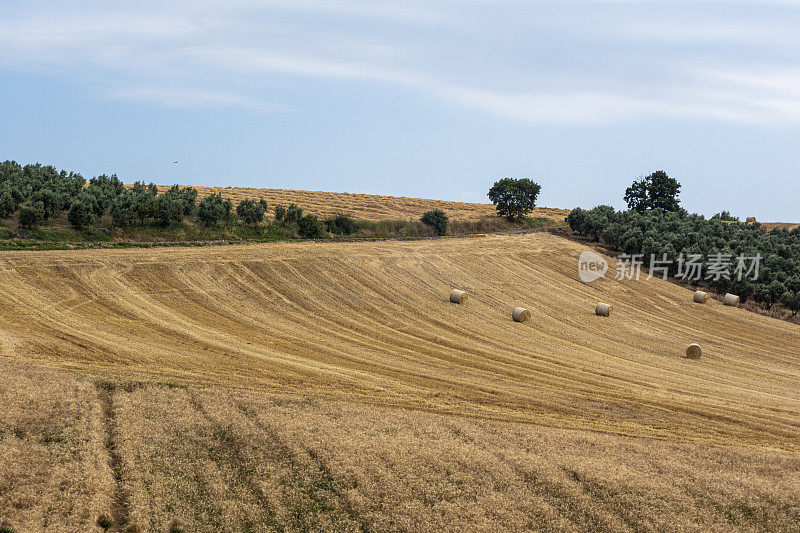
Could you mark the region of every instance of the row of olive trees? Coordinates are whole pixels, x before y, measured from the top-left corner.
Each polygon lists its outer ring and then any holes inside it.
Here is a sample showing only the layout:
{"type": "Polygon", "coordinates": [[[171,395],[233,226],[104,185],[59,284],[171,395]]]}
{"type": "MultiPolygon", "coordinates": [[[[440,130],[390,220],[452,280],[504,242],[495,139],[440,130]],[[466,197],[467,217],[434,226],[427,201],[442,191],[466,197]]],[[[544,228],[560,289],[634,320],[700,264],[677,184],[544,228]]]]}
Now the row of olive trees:
{"type": "Polygon", "coordinates": [[[780,302],[796,316],[800,311],[800,227],[790,231],[779,228],[768,231],[759,224],[742,224],[726,210],[706,220],[703,216],[689,213],[680,207],[679,194],[682,185],[662,171],[657,171],[646,177],[636,181],[626,190],[624,198],[630,209],[626,211],[616,211],[610,206],[600,206],[588,211],[577,208],[570,212],[567,221],[572,230],[596,242],[602,242],[611,249],[631,255],[639,254],[646,265],[652,266],[652,260],[668,262],[670,276],[679,276],[680,257],[698,256],[702,258],[701,269],[706,273],[711,258],[761,257],[758,278],[734,276],[732,271],[736,268],[733,262],[724,265],[728,270],[707,280],[713,289],[721,292],[729,291],[739,295],[743,301],[751,298],[767,309],[780,302]]]}
{"type": "Polygon", "coordinates": [[[84,178],[79,174],[63,171],[57,171],[54,167],[37,164],[23,166],[13,161],[0,162],[0,218],[8,218],[17,215],[23,225],[32,226],[54,217],[69,207],[75,197],[83,190],[86,183],[84,178]]]}
{"type": "Polygon", "coordinates": [[[612,250],[631,255],[640,253],[645,264],[650,266],[651,258],[660,261],[666,259],[671,277],[678,275],[679,256],[699,255],[702,259],[701,268],[706,272],[712,257],[724,256],[729,258],[761,256],[758,279],[740,279],[732,274],[736,261],[731,262],[725,275],[707,281],[718,292],[728,291],[739,295],[744,302],[751,297],[767,309],[780,302],[795,315],[800,311],[800,227],[789,231],[780,227],[769,231],[759,224],[727,223],[718,218],[707,220],[699,215],[690,215],[683,211],[676,212],[649,210],[641,213],[635,210],[615,211],[611,206],[598,206],[591,210],[573,209],[566,220],[573,231],[596,242],[602,242],[612,250]]]}
{"type": "MultiPolygon", "coordinates": [[[[197,202],[198,192],[195,188],[174,186],[161,194],[153,183],[135,182],[132,187],[125,187],[117,175],[93,177],[88,183],[80,174],[64,171],[58,172],[53,166],[31,165],[22,166],[12,160],[0,164],[0,218],[9,218],[16,214],[20,225],[26,228],[36,227],[66,210],[70,224],[77,229],[95,226],[108,215],[114,227],[127,227],[149,225],[169,226],[193,218],[205,225],[212,225],[237,219],[249,225],[263,223],[268,207],[265,201],[243,200],[234,211],[232,203],[217,193],[197,202]]],[[[489,192],[489,197],[497,207],[498,214],[512,221],[523,219],[533,208],[541,187],[528,179],[505,178],[496,182],[489,192]]],[[[325,220],[309,214],[304,215],[301,208],[293,204],[287,207],[275,205],[275,221],[283,226],[293,228],[303,237],[321,237],[327,232],[339,235],[348,235],[358,231],[358,224],[347,216],[341,215],[325,220]]],[[[449,221],[445,213],[437,209],[425,213],[420,220],[440,236],[447,233],[449,221]]]]}

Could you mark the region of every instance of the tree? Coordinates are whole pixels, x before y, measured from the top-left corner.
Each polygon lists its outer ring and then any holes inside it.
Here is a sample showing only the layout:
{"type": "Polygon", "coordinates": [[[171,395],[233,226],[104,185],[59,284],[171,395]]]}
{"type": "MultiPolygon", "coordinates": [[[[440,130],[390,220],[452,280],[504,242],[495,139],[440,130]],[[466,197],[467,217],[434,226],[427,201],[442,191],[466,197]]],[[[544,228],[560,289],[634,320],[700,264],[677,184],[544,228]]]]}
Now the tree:
{"type": "Polygon", "coordinates": [[[609,224],[601,231],[600,236],[605,243],[614,250],[619,250],[621,245],[622,239],[626,229],[622,224],[614,222],[614,223],[609,224]]]}
{"type": "Polygon", "coordinates": [[[6,189],[7,190],[0,190],[0,218],[7,218],[11,216],[17,209],[17,203],[14,199],[12,195],[11,191],[6,189]]]}
{"type": "Polygon", "coordinates": [[[71,225],[72,226],[77,229],[92,225],[94,218],[92,207],[87,201],[79,197],[72,202],[68,214],[68,220],[71,225]]]}
{"type": "Polygon", "coordinates": [[[111,176],[103,175],[90,179],[89,184],[81,193],[93,195],[94,199],[93,207],[94,213],[97,217],[101,217],[110,206],[114,198],[124,193],[125,189],[123,184],[115,174],[111,176]]]}
{"type": "Polygon", "coordinates": [[[157,208],[156,202],[157,196],[157,187],[152,183],[146,185],[142,182],[136,182],[130,191],[125,192],[131,196],[131,200],[140,223],[145,223],[147,220],[155,217],[157,208]]]}
{"type": "Polygon", "coordinates": [[[34,203],[41,202],[44,209],[44,216],[45,220],[55,216],[62,211],[64,202],[64,197],[59,193],[49,188],[42,188],[34,193],[31,197],[30,203],[34,203]]]}
{"type": "Polygon", "coordinates": [[[349,235],[354,233],[358,230],[358,226],[355,220],[345,215],[340,214],[333,218],[325,220],[326,229],[331,233],[339,235],[349,235]]]}
{"type": "Polygon", "coordinates": [[[652,208],[664,212],[673,212],[678,211],[680,202],[678,198],[681,186],[675,178],[671,178],[663,171],[657,171],[649,176],[650,180],[649,192],[649,196],[652,208]]]}
{"type": "Polygon", "coordinates": [[[302,216],[298,222],[298,232],[301,237],[306,238],[319,238],[325,235],[325,225],[314,215],[309,214],[309,215],[302,216]]]}
{"type": "Polygon", "coordinates": [[[541,186],[526,178],[519,179],[505,178],[496,182],[489,191],[488,196],[495,205],[499,215],[504,216],[511,221],[521,219],[534,208],[536,200],[541,189],[541,186]]]}
{"type": "Polygon", "coordinates": [[[28,204],[21,207],[19,211],[18,218],[19,224],[24,228],[32,228],[42,223],[45,219],[45,209],[42,202],[37,202],[32,205],[28,204]]]}
{"type": "Polygon", "coordinates": [[[283,220],[286,214],[286,208],[282,205],[279,204],[275,206],[274,211],[275,220],[279,222],[283,220]]]}
{"type": "Polygon", "coordinates": [[[192,186],[183,188],[181,192],[184,210],[183,214],[186,216],[191,216],[194,212],[196,208],[196,203],[198,195],[198,190],[192,186]]]}
{"type": "Polygon", "coordinates": [[[216,193],[208,196],[200,202],[197,215],[200,221],[206,225],[213,225],[222,220],[226,220],[230,215],[232,208],[231,202],[227,199],[223,199],[220,193],[216,193]]]}
{"type": "Polygon", "coordinates": [[[181,193],[170,190],[164,194],[156,198],[155,207],[155,219],[163,226],[168,226],[174,223],[181,222],[183,219],[184,208],[183,199],[181,193]]]}
{"type": "Polygon", "coordinates": [[[583,226],[587,217],[587,211],[580,208],[574,208],[569,214],[566,218],[566,222],[567,222],[571,230],[579,233],[582,232],[583,226]]]}
{"type": "Polygon", "coordinates": [[[445,235],[447,232],[449,220],[446,214],[442,210],[437,209],[425,212],[421,218],[421,221],[426,225],[434,229],[438,235],[445,235]]]}
{"type": "Polygon", "coordinates": [[[788,309],[792,312],[792,316],[797,316],[798,312],[800,312],[800,292],[796,291],[787,291],[782,295],[781,299],[781,303],[788,309]]]}
{"type": "Polygon", "coordinates": [[[648,185],[646,179],[642,179],[634,182],[631,186],[627,188],[624,197],[629,209],[642,213],[648,210],[651,206],[648,193],[648,185]]]}
{"type": "Polygon", "coordinates": [[[662,212],[676,212],[680,209],[678,197],[681,186],[674,178],[670,178],[665,171],[657,171],[637,181],[627,188],[624,197],[629,209],[642,213],[650,209],[658,210],[662,212]]]}
{"type": "Polygon", "coordinates": [[[237,215],[247,224],[254,225],[263,221],[265,212],[267,207],[266,203],[261,199],[258,203],[251,199],[245,199],[240,202],[236,209],[237,215]]]}
{"type": "Polygon", "coordinates": [[[113,224],[118,226],[127,227],[131,226],[140,221],[139,212],[137,208],[137,201],[136,194],[132,189],[125,193],[116,197],[113,201],[110,208],[110,212],[113,224]]]}
{"type": "Polygon", "coordinates": [[[764,284],[757,288],[754,294],[754,299],[758,302],[762,303],[767,310],[771,309],[773,305],[781,300],[783,296],[787,291],[785,285],[776,279],[772,281],[769,285],[764,284]]]}
{"type": "Polygon", "coordinates": [[[724,209],[723,211],[712,216],[711,219],[718,219],[723,221],[738,222],[740,218],[732,216],[730,212],[724,209]]]}
{"type": "Polygon", "coordinates": [[[293,203],[289,205],[283,218],[284,224],[288,225],[299,222],[303,215],[303,209],[293,203]]]}

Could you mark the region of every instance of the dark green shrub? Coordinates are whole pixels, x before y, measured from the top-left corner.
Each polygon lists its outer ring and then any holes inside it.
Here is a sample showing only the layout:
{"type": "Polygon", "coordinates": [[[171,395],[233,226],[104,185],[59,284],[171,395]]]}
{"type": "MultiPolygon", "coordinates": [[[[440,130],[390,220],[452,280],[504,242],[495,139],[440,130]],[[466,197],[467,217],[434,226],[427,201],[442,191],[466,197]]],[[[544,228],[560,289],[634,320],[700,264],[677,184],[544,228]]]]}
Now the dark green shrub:
{"type": "Polygon", "coordinates": [[[287,209],[283,219],[284,223],[288,225],[291,224],[296,224],[300,221],[303,216],[303,209],[292,203],[287,209]]]}
{"type": "Polygon", "coordinates": [[[68,214],[68,220],[71,226],[77,229],[80,229],[92,225],[94,221],[94,216],[92,206],[79,197],[71,204],[68,214]]]}
{"type": "Polygon", "coordinates": [[[436,209],[424,213],[420,220],[429,227],[433,228],[436,233],[441,236],[446,234],[449,226],[449,220],[446,214],[442,210],[436,209]]]}
{"type": "Polygon", "coordinates": [[[18,205],[13,196],[10,190],[6,189],[0,189],[0,218],[7,218],[13,215],[13,214],[17,209],[18,205]]]}
{"type": "Polygon", "coordinates": [[[355,220],[345,215],[337,215],[336,217],[330,218],[325,220],[325,225],[328,232],[338,235],[350,235],[358,231],[358,225],[355,220]]]}
{"type": "Polygon", "coordinates": [[[263,221],[267,206],[263,199],[257,202],[251,199],[245,199],[240,202],[236,209],[237,214],[246,224],[253,225],[257,224],[263,221]]]}
{"type": "Polygon", "coordinates": [[[168,192],[156,198],[155,205],[155,219],[163,226],[167,226],[183,221],[184,206],[181,194],[169,190],[168,192]]]}
{"type": "Polygon", "coordinates": [[[44,206],[40,201],[32,205],[26,204],[19,209],[18,220],[21,227],[26,228],[32,228],[41,224],[45,219],[45,213],[44,206]]]}
{"type": "Polygon", "coordinates": [[[183,213],[185,216],[189,216],[193,215],[195,211],[197,206],[197,202],[198,192],[196,188],[189,186],[191,187],[184,187],[181,191],[183,207],[183,213]]]}
{"type": "Polygon", "coordinates": [[[223,199],[220,193],[216,193],[208,196],[200,202],[197,215],[199,220],[206,225],[214,225],[221,221],[226,221],[229,217],[232,210],[232,203],[227,199],[223,199]]]}
{"type": "Polygon", "coordinates": [[[325,225],[314,215],[308,215],[302,216],[298,222],[298,234],[304,238],[319,238],[325,235],[325,225]]]}
{"type": "Polygon", "coordinates": [[[140,221],[139,212],[137,205],[135,194],[130,190],[125,193],[115,198],[110,207],[110,214],[112,218],[112,223],[117,226],[128,227],[133,225],[140,221]]]}
{"type": "Polygon", "coordinates": [[[788,291],[783,294],[781,298],[781,302],[786,308],[790,310],[793,316],[797,316],[798,312],[800,312],[800,291],[788,291]]]}
{"type": "Polygon", "coordinates": [[[717,219],[725,221],[732,221],[738,222],[740,218],[736,217],[733,217],[728,210],[723,210],[723,211],[712,216],[711,219],[717,219]]]}
{"type": "Polygon", "coordinates": [[[30,204],[42,203],[44,212],[44,219],[52,218],[62,211],[64,207],[64,201],[69,199],[67,198],[49,188],[42,188],[31,195],[30,204]]]}
{"type": "Polygon", "coordinates": [[[275,220],[279,222],[283,220],[286,214],[286,208],[282,205],[279,204],[275,206],[274,211],[275,220]]]}

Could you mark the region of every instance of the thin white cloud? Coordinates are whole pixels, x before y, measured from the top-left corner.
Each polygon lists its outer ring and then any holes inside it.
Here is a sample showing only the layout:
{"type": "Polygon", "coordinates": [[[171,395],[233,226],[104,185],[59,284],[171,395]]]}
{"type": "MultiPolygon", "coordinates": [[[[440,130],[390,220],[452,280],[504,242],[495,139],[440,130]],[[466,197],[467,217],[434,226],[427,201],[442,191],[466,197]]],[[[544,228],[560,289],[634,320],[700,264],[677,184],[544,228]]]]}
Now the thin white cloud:
{"type": "Polygon", "coordinates": [[[242,0],[220,3],[207,1],[129,4],[125,10],[112,4],[88,2],[81,12],[55,4],[30,1],[22,14],[0,13],[6,20],[0,39],[0,67],[64,73],[92,81],[106,97],[180,107],[217,107],[275,111],[281,105],[263,102],[276,76],[402,87],[443,102],[522,122],[588,124],[657,117],[769,124],[800,124],[798,35],[790,30],[792,18],[764,16],[749,18],[727,13],[720,2],[720,16],[693,16],[674,10],[662,14],[660,6],[690,2],[643,2],[622,19],[593,4],[636,4],[622,1],[458,2],[448,1],[242,0]],[[724,48],[744,45],[749,55],[768,54],[777,64],[768,72],[753,72],[742,59],[724,48]],[[564,4],[583,5],[582,9],[563,11],[564,4]],[[684,65],[714,64],[714,68],[688,67],[684,65]],[[220,91],[220,76],[228,81],[220,91]]]}
{"type": "Polygon", "coordinates": [[[238,108],[261,112],[279,112],[288,110],[285,105],[269,103],[238,95],[207,91],[186,89],[140,88],[104,90],[104,95],[109,98],[141,102],[155,103],[171,107],[182,108],[238,108]]]}

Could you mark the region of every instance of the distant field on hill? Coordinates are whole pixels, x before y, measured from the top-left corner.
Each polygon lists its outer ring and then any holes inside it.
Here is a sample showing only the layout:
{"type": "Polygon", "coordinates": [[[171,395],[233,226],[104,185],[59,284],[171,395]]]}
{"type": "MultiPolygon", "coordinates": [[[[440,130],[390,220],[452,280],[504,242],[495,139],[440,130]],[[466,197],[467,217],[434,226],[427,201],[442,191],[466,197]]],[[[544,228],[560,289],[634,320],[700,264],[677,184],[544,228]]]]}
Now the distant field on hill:
{"type": "Polygon", "coordinates": [[[761,223],[768,231],[777,227],[788,229],[790,230],[796,227],[800,224],[794,223],[769,222],[768,222],[764,222],[766,223],[761,223]]]}
{"type": "MultiPolygon", "coordinates": [[[[196,186],[200,199],[214,193],[220,193],[225,197],[229,198],[236,204],[240,201],[248,198],[257,200],[263,197],[271,209],[277,204],[288,205],[293,202],[309,213],[322,217],[327,217],[342,214],[363,220],[402,220],[417,219],[427,210],[442,209],[452,220],[467,221],[477,221],[484,217],[497,217],[495,206],[489,203],[469,203],[417,198],[350,193],[238,187],[216,187],[196,186]]],[[[537,207],[528,216],[550,218],[562,222],[570,210],[564,209],[537,207]]],[[[159,186],[159,192],[165,192],[169,186],[159,186]]]]}

